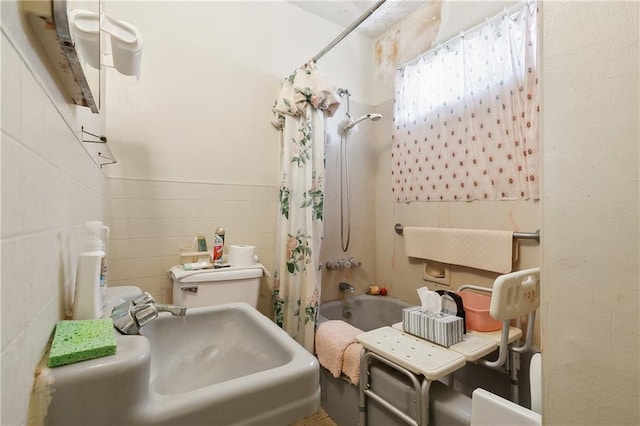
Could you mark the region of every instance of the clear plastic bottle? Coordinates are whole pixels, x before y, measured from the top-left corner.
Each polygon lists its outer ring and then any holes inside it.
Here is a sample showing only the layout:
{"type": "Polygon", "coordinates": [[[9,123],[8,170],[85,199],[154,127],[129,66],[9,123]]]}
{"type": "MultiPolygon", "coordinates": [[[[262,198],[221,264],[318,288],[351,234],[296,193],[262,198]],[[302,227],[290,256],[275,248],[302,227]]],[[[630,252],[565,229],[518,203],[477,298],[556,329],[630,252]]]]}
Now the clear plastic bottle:
{"type": "Polygon", "coordinates": [[[90,221],[85,224],[88,232],[89,236],[85,244],[85,251],[79,255],[75,290],[73,319],[96,319],[101,317],[104,307],[104,296],[106,291],[107,281],[107,270],[105,244],[102,238],[103,231],[107,231],[106,238],[110,229],[98,221],[90,221]]]}

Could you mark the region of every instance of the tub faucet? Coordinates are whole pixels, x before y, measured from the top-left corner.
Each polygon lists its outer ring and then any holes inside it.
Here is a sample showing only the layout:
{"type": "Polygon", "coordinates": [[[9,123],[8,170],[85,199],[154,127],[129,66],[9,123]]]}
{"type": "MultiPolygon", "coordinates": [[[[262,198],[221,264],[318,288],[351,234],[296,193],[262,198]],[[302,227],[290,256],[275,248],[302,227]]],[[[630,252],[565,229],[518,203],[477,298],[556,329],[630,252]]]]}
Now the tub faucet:
{"type": "Polygon", "coordinates": [[[156,304],[152,297],[148,293],[144,293],[130,301],[122,302],[114,307],[111,315],[115,327],[121,332],[129,335],[138,334],[141,328],[158,317],[159,312],[168,312],[175,316],[186,316],[186,307],[176,305],[156,304]]]}
{"type": "Polygon", "coordinates": [[[345,282],[340,282],[339,285],[339,290],[344,293],[353,293],[355,292],[355,288],[351,285],[345,282]]]}

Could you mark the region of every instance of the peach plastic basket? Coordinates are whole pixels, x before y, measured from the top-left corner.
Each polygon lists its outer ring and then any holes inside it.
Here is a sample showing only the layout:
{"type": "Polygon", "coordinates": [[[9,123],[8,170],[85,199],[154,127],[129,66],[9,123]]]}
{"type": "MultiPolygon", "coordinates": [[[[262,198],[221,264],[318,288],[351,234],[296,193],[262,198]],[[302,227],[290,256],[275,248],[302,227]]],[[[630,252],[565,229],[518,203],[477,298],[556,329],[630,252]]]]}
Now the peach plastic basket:
{"type": "Polygon", "coordinates": [[[466,319],[466,324],[468,329],[483,332],[500,330],[502,327],[502,321],[491,318],[489,311],[491,297],[489,296],[468,291],[462,291],[457,293],[462,297],[466,319]]]}

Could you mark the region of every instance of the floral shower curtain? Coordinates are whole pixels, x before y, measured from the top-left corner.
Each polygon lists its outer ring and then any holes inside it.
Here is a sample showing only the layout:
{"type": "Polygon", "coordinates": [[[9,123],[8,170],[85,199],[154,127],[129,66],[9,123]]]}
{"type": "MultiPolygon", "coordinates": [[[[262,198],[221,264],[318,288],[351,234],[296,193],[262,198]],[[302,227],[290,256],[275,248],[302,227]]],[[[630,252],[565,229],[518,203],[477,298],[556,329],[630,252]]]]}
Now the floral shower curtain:
{"type": "Polygon", "coordinates": [[[298,342],[312,353],[314,348],[314,330],[320,296],[321,280],[321,268],[320,255],[323,231],[323,215],[325,152],[324,117],[333,115],[339,106],[339,98],[323,74],[317,70],[315,63],[311,62],[293,72],[282,84],[273,109],[274,116],[271,123],[280,131],[281,143],[281,173],[279,218],[276,239],[276,266],[273,298],[276,323],[298,342]]]}

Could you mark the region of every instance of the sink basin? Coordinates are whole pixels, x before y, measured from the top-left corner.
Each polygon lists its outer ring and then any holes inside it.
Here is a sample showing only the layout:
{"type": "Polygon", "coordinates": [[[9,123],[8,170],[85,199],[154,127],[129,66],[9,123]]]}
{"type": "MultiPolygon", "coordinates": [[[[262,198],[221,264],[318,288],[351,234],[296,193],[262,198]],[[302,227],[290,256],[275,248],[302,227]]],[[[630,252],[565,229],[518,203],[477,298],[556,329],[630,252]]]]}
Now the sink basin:
{"type": "Polygon", "coordinates": [[[151,389],[161,395],[175,395],[255,374],[266,375],[283,373],[272,370],[290,363],[294,354],[286,349],[286,345],[271,336],[265,327],[257,326],[252,314],[257,311],[244,309],[241,304],[234,309],[227,308],[217,311],[217,315],[211,315],[210,310],[198,308],[191,309],[187,317],[177,318],[166,316],[159,318],[141,329],[141,333],[150,340],[151,348],[151,389]]]}
{"type": "Polygon", "coordinates": [[[52,395],[47,414],[47,424],[192,425],[287,425],[312,414],[317,410],[320,400],[318,361],[276,325],[248,304],[234,303],[212,307],[188,309],[186,317],[173,317],[166,313],[141,329],[142,335],[127,336],[116,333],[118,348],[116,355],[50,369],[46,367],[38,378],[39,388],[52,395]]]}

